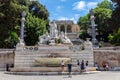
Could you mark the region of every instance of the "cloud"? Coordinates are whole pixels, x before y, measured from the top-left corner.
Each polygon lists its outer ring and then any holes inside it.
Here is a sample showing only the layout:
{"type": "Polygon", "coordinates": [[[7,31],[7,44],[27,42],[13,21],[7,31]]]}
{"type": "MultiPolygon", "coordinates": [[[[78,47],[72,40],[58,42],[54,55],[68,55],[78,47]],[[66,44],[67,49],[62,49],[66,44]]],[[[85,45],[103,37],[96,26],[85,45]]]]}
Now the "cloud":
{"type": "Polygon", "coordinates": [[[73,10],[84,10],[85,6],[85,1],[78,1],[80,2],[75,2],[73,5],[73,7],[74,5],[73,10]]]}
{"type": "Polygon", "coordinates": [[[62,9],[62,6],[57,6],[57,9],[62,9]]]}
{"type": "Polygon", "coordinates": [[[57,12],[60,12],[63,7],[61,6],[57,6],[56,9],[57,12]]]}
{"type": "Polygon", "coordinates": [[[75,2],[73,5],[73,10],[81,11],[84,10],[88,10],[97,6],[98,2],[91,2],[79,1],[80,2],[75,2]]]}
{"type": "Polygon", "coordinates": [[[76,25],[77,21],[75,18],[76,17],[67,18],[69,17],[60,17],[56,20],[72,20],[76,25]]]}
{"type": "Polygon", "coordinates": [[[96,2],[89,2],[88,4],[87,2],[87,7],[90,8],[96,7],[98,3],[96,2]]]}

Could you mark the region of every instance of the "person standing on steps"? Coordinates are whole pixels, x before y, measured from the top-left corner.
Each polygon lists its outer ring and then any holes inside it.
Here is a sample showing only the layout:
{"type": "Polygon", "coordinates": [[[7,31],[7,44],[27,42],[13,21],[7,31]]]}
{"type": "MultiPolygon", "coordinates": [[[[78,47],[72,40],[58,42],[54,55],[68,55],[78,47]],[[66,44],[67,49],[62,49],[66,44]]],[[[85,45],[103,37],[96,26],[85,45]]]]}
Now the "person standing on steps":
{"type": "Polygon", "coordinates": [[[68,64],[68,74],[71,79],[72,76],[71,74],[72,70],[72,63],[70,61],[68,64]]]}
{"type": "Polygon", "coordinates": [[[82,60],[81,65],[81,72],[83,72],[85,68],[84,65],[84,60],[82,60]]]}
{"type": "Polygon", "coordinates": [[[78,59],[77,62],[77,71],[80,72],[80,63],[78,59]]]}
{"type": "Polygon", "coordinates": [[[85,66],[85,70],[88,71],[89,70],[88,67],[88,61],[86,61],[85,66]]]}
{"type": "Polygon", "coordinates": [[[64,61],[62,60],[61,65],[61,69],[63,73],[64,71],[64,61]]]}

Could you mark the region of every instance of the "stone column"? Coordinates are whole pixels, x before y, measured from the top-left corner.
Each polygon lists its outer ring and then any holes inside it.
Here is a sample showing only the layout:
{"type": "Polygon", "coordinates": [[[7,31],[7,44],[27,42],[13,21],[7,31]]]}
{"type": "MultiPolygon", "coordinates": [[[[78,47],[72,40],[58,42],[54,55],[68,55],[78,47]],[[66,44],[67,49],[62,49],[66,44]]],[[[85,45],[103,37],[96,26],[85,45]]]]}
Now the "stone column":
{"type": "Polygon", "coordinates": [[[98,47],[98,42],[96,38],[96,32],[95,27],[96,25],[94,19],[95,21],[94,12],[92,8],[90,11],[90,18],[92,30],[92,41],[94,49],[96,47],[98,47]]]}
{"type": "Polygon", "coordinates": [[[65,23],[65,36],[67,33],[67,25],[65,23]]]}
{"type": "Polygon", "coordinates": [[[21,25],[20,38],[20,44],[23,44],[24,42],[24,29],[25,25],[24,25],[26,13],[24,10],[21,15],[22,16],[21,21],[21,25]]]}
{"type": "Polygon", "coordinates": [[[61,31],[60,30],[61,28],[60,27],[62,26],[58,25],[58,35],[59,35],[61,31]]]}

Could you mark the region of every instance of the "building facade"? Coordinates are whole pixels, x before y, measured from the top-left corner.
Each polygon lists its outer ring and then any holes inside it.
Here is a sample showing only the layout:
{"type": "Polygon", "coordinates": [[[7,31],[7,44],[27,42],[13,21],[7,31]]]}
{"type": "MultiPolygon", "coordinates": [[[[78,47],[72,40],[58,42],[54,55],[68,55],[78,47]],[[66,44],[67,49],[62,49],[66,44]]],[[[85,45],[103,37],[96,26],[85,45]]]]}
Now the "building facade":
{"type": "Polygon", "coordinates": [[[80,29],[78,25],[77,24],[73,24],[75,23],[71,20],[54,20],[57,25],[58,32],[63,32],[67,34],[71,33],[75,33],[79,32],[80,29]]]}

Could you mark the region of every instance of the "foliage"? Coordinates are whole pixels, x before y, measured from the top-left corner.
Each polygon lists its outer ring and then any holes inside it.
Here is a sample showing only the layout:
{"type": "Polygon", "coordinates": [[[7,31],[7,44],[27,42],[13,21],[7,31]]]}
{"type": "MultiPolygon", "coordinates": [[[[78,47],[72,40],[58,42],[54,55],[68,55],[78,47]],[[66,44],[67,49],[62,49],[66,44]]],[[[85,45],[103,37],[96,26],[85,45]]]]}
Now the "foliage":
{"type": "MultiPolygon", "coordinates": [[[[9,34],[12,32],[16,33],[17,36],[20,35],[20,25],[21,13],[22,11],[26,11],[27,13],[31,13],[34,17],[35,15],[37,19],[37,17],[40,19],[45,19],[43,20],[48,22],[48,18],[49,14],[46,8],[44,7],[46,6],[44,6],[37,1],[34,1],[30,2],[30,0],[0,0],[0,48],[10,48],[14,47],[13,44],[14,42],[15,44],[17,40],[15,39],[16,40],[11,39],[11,40],[10,39],[11,35],[9,34]],[[35,8],[37,11],[36,13],[33,8],[35,7],[33,7],[31,8],[32,3],[33,5],[37,7],[35,8]],[[9,41],[6,41],[6,40],[10,40],[10,43],[9,41]],[[35,13],[37,14],[33,14],[33,12],[35,13]],[[42,12],[39,11],[42,10],[42,12]],[[35,4],[33,3],[37,3],[35,4]],[[38,9],[40,10],[37,10],[38,9]],[[40,16],[42,17],[39,17],[40,16]]],[[[31,25],[33,24],[35,23],[31,23],[31,25]]],[[[14,35],[13,38],[15,37],[14,35]]],[[[46,27],[45,25],[44,27],[46,27]]],[[[29,33],[28,31],[27,33],[29,33]]],[[[42,34],[41,32],[40,34],[42,34]]]]}
{"type": "Polygon", "coordinates": [[[85,31],[83,30],[84,31],[81,30],[79,34],[79,37],[84,40],[86,40],[86,38],[90,38],[89,34],[85,31]]]}
{"type": "Polygon", "coordinates": [[[17,39],[13,40],[15,39],[12,39],[11,38],[12,35],[12,38],[16,38],[13,34],[12,32],[14,32],[14,35],[15,33],[17,37],[17,31],[19,28],[20,27],[15,27],[19,25],[20,18],[20,14],[23,10],[27,10],[27,7],[23,5],[18,4],[17,1],[18,0],[0,0],[0,15],[1,13],[0,18],[0,48],[9,48],[13,47],[13,43],[17,43],[16,42],[15,40],[17,40],[17,39]],[[6,41],[9,40],[11,41],[6,41]]]}
{"type": "Polygon", "coordinates": [[[26,31],[25,35],[26,33],[25,41],[26,45],[30,45],[28,46],[33,45],[37,44],[35,43],[38,42],[38,37],[44,33],[46,32],[46,21],[42,19],[36,18],[38,17],[33,16],[29,13],[26,19],[26,31]]]}
{"type": "Polygon", "coordinates": [[[113,35],[111,34],[108,36],[109,40],[109,42],[115,45],[120,45],[120,27],[119,29],[116,34],[115,32],[113,35]]]}
{"type": "Polygon", "coordinates": [[[89,20],[89,16],[87,14],[86,16],[80,17],[78,21],[79,22],[77,22],[81,29],[83,29],[83,30],[87,31],[87,30],[89,27],[90,21],[89,20]]]}
{"type": "Polygon", "coordinates": [[[78,21],[79,22],[77,22],[80,27],[81,31],[80,32],[80,38],[84,40],[90,35],[87,33],[87,31],[90,25],[89,16],[90,15],[85,15],[87,16],[80,17],[78,21]]]}
{"type": "Polygon", "coordinates": [[[9,32],[9,36],[8,40],[5,41],[9,44],[6,45],[9,46],[11,48],[15,47],[15,45],[16,45],[18,41],[18,37],[17,33],[12,31],[11,33],[11,31],[9,32]]]}
{"type": "Polygon", "coordinates": [[[46,20],[48,20],[49,13],[48,12],[46,8],[44,8],[46,7],[42,5],[35,1],[33,1],[29,6],[30,14],[31,12],[33,16],[34,15],[39,18],[46,20]]]}
{"type": "MultiPolygon", "coordinates": [[[[98,40],[99,41],[104,40],[102,41],[106,41],[109,39],[107,39],[109,34],[112,32],[113,32],[113,28],[112,27],[111,28],[109,24],[112,12],[112,10],[110,8],[111,3],[107,0],[103,0],[102,2],[98,4],[96,8],[92,9],[94,10],[95,22],[97,24],[96,28],[96,32],[99,34],[96,36],[98,40]]],[[[89,28],[91,30],[90,24],[91,26],[90,19],[90,14],[88,14],[84,16],[79,18],[78,22],[78,26],[79,25],[81,30],[83,31],[79,33],[81,33],[80,36],[81,37],[84,39],[90,36],[88,36],[89,33],[88,32],[89,28]]]]}
{"type": "Polygon", "coordinates": [[[57,42],[58,42],[58,44],[62,43],[62,40],[59,38],[57,42]]]}
{"type": "Polygon", "coordinates": [[[104,0],[100,3],[98,3],[98,7],[101,8],[103,8],[110,9],[111,5],[110,1],[106,0],[104,0]]]}
{"type": "Polygon", "coordinates": [[[120,0],[111,0],[113,3],[115,7],[115,8],[112,13],[112,16],[110,24],[114,31],[115,32],[119,29],[120,25],[120,0]]]}
{"type": "Polygon", "coordinates": [[[95,13],[95,21],[97,25],[97,27],[96,25],[98,36],[97,34],[97,38],[99,41],[103,40],[101,41],[108,41],[108,36],[112,31],[113,33],[113,28],[110,27],[109,23],[110,17],[111,19],[112,10],[106,8],[102,8],[98,7],[94,9],[95,13]]]}

